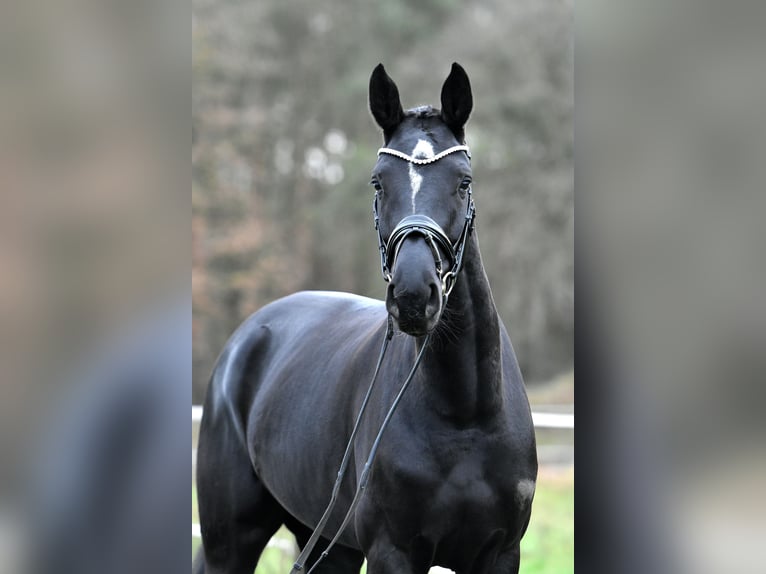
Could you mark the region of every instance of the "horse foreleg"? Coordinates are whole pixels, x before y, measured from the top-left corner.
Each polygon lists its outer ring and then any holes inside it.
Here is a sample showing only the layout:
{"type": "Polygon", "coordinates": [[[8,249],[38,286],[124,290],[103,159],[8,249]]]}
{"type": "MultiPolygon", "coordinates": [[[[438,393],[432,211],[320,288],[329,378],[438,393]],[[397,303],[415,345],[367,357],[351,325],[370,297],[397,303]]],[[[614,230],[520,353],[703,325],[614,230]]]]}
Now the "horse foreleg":
{"type": "MultiPolygon", "coordinates": [[[[364,561],[364,555],[361,551],[352,549],[339,544],[338,543],[314,571],[317,574],[358,574],[364,561]]],[[[312,530],[291,517],[287,517],[285,523],[288,528],[295,536],[299,546],[302,550],[312,534],[312,530]]],[[[310,555],[305,565],[306,573],[310,570],[328,544],[326,539],[320,538],[319,542],[310,555]]]]}
{"type": "Polygon", "coordinates": [[[426,574],[427,569],[416,569],[407,553],[387,543],[376,541],[368,552],[367,557],[367,574],[426,574]]]}
{"type": "Polygon", "coordinates": [[[484,570],[480,572],[472,572],[472,574],[518,574],[520,566],[520,549],[518,545],[500,554],[494,564],[488,570],[484,570]]]}
{"type": "Polygon", "coordinates": [[[199,442],[197,482],[200,522],[204,555],[204,574],[252,574],[260,556],[271,537],[282,524],[286,514],[255,474],[245,446],[241,442],[226,413],[216,413],[203,421],[199,442]]]}

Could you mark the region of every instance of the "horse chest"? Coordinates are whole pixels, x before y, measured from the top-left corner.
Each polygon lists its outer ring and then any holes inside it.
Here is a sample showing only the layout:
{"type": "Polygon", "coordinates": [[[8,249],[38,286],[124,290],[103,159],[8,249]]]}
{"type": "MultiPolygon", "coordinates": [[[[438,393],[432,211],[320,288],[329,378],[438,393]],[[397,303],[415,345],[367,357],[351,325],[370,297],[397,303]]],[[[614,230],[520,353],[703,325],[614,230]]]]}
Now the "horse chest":
{"type": "Polygon", "coordinates": [[[510,449],[499,439],[485,436],[478,432],[467,431],[461,434],[445,434],[442,438],[411,439],[406,446],[400,444],[386,453],[377,466],[378,478],[370,485],[377,503],[377,510],[386,516],[387,521],[401,524],[409,536],[426,536],[435,542],[448,540],[478,543],[498,529],[511,533],[518,528],[519,518],[527,513],[535,484],[527,479],[525,470],[511,465],[510,449]]]}
{"type": "Polygon", "coordinates": [[[394,433],[387,449],[380,453],[366,498],[358,513],[357,536],[364,550],[376,539],[381,536],[423,566],[437,564],[458,571],[470,571],[485,555],[491,555],[512,544],[520,538],[529,515],[534,484],[528,469],[519,466],[512,449],[500,436],[488,437],[476,430],[457,434],[445,433],[441,436],[405,436],[394,433]]]}

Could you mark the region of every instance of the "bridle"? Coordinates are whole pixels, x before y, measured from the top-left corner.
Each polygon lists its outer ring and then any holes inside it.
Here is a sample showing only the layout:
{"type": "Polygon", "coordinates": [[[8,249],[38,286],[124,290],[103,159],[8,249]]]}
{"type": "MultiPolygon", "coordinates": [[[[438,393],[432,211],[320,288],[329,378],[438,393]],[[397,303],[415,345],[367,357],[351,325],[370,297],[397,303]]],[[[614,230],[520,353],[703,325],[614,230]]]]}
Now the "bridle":
{"type": "MultiPolygon", "coordinates": [[[[373,213],[381,261],[381,273],[386,282],[391,282],[393,269],[400,249],[406,238],[413,234],[420,234],[425,238],[433,254],[437,271],[441,281],[443,300],[445,304],[454,286],[462,265],[464,251],[467,240],[474,228],[475,208],[470,185],[467,189],[468,199],[463,229],[457,241],[453,243],[441,227],[428,216],[417,214],[404,217],[396,226],[389,236],[388,242],[384,241],[380,227],[380,219],[378,211],[378,192],[373,201],[373,213]],[[450,258],[450,269],[444,270],[439,248],[450,258]]],[[[434,163],[450,154],[461,151],[466,153],[470,161],[469,147],[465,145],[457,145],[449,148],[430,158],[415,158],[400,151],[384,147],[379,149],[377,155],[387,154],[417,165],[426,165],[434,163]]]]}
{"type": "MultiPolygon", "coordinates": [[[[383,241],[379,223],[377,192],[373,204],[373,210],[381,257],[381,269],[385,281],[389,283],[398,252],[406,237],[412,234],[420,234],[426,239],[434,256],[437,271],[441,279],[444,305],[452,290],[461,269],[465,245],[474,227],[475,209],[470,187],[468,191],[468,202],[463,229],[457,241],[453,244],[441,227],[432,219],[423,215],[411,215],[403,218],[393,230],[387,243],[383,241]],[[450,257],[450,269],[444,271],[439,248],[450,257]]],[[[291,574],[300,573],[324,530],[336,503],[342,482],[351,459],[353,445],[389,344],[394,335],[393,320],[389,314],[385,337],[371,382],[362,403],[344,453],[329,502],[320,520],[293,566],[291,574]]],[[[412,368],[396,396],[376,436],[365,464],[349,509],[331,541],[311,568],[308,574],[313,572],[337,542],[351,519],[365,489],[374,460],[384,432],[419,367],[430,338],[430,332],[425,337],[412,368]]],[[[402,152],[385,147],[378,150],[378,155],[388,154],[418,165],[433,163],[454,152],[464,151],[470,160],[469,148],[463,144],[446,149],[429,159],[414,158],[402,152]]]]}

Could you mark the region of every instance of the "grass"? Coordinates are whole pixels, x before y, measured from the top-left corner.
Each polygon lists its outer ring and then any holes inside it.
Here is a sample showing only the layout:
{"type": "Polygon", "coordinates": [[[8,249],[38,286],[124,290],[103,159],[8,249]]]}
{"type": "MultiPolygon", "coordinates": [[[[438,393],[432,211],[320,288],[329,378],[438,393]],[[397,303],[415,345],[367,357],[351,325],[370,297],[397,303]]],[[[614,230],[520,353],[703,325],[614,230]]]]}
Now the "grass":
{"type": "MultiPolygon", "coordinates": [[[[530,525],[521,545],[521,574],[571,574],[574,570],[574,522],[573,469],[558,470],[541,468],[537,486],[530,525]]],[[[255,574],[283,574],[290,571],[294,558],[276,548],[269,548],[263,553],[255,574]]],[[[196,489],[192,487],[192,514],[194,523],[198,522],[197,510],[196,489]]],[[[277,537],[292,540],[290,533],[283,529],[277,533],[277,537]]],[[[196,551],[199,544],[199,539],[192,539],[192,556],[196,551]]]]}
{"type": "Polygon", "coordinates": [[[574,482],[573,469],[557,470],[541,468],[539,475],[530,524],[521,544],[521,574],[570,574],[574,572],[574,482]]]}

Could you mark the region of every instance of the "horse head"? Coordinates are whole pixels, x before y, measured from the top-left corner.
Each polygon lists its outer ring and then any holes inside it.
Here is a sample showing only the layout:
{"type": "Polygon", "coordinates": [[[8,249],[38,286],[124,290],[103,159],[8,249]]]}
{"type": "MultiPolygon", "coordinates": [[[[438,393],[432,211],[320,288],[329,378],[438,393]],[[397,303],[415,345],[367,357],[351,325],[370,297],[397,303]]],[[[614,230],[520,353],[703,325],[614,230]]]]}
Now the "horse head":
{"type": "Polygon", "coordinates": [[[460,271],[464,246],[473,226],[473,210],[470,157],[464,139],[464,127],[472,109],[472,94],[468,76],[460,64],[454,63],[441,91],[441,111],[427,105],[403,111],[397,86],[386,72],[382,64],[377,66],[371,75],[369,97],[371,113],[384,133],[384,147],[379,151],[371,182],[375,189],[374,209],[381,253],[383,274],[388,283],[386,305],[388,312],[403,332],[413,336],[423,336],[432,331],[440,321],[447,299],[460,271]]]}

